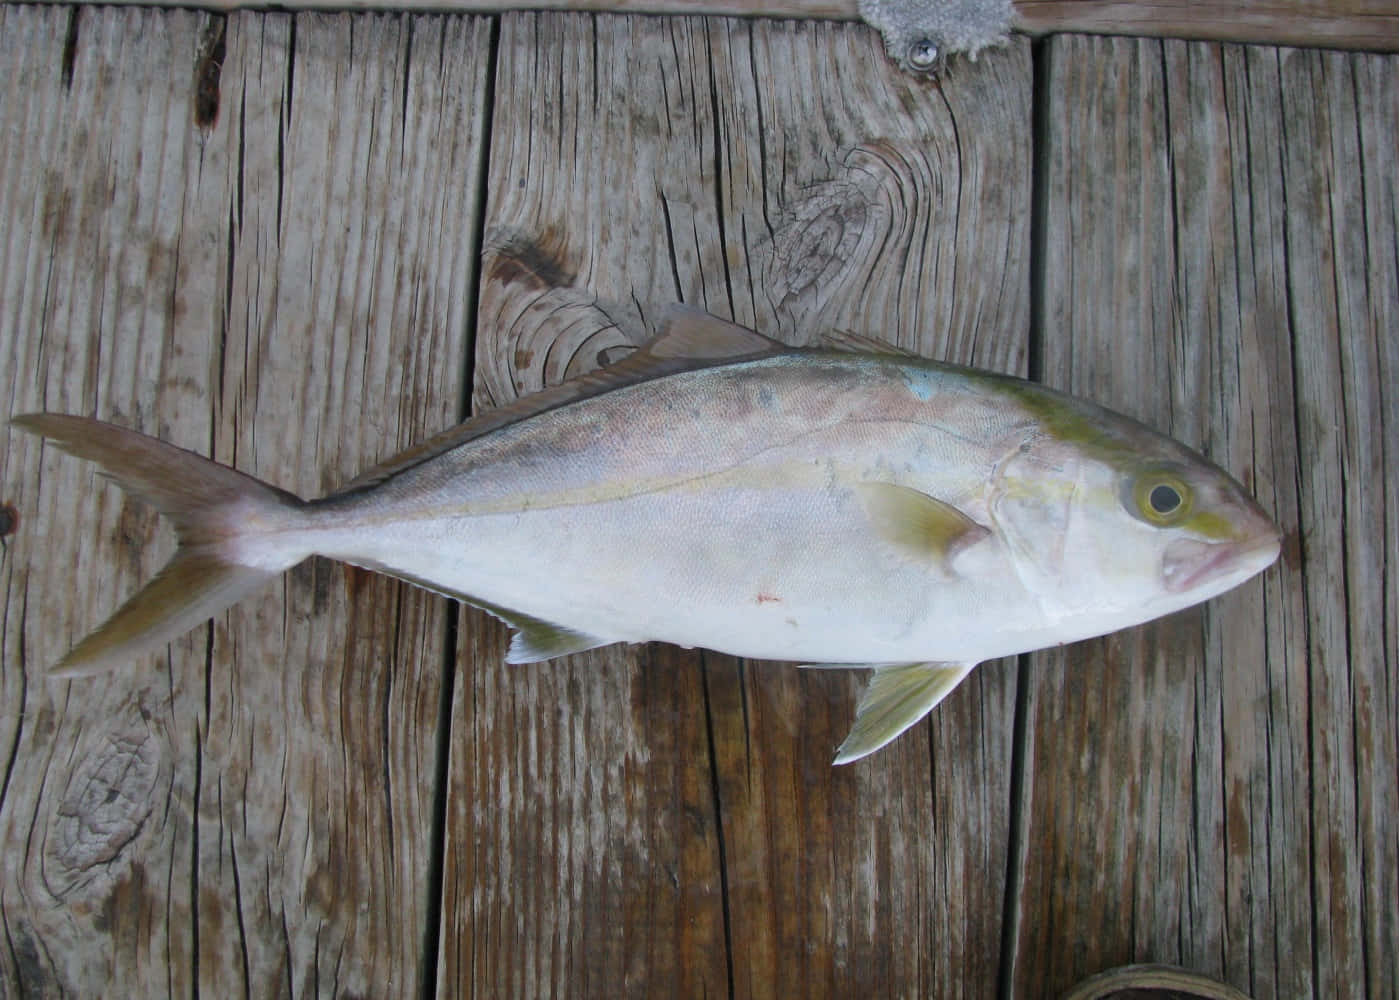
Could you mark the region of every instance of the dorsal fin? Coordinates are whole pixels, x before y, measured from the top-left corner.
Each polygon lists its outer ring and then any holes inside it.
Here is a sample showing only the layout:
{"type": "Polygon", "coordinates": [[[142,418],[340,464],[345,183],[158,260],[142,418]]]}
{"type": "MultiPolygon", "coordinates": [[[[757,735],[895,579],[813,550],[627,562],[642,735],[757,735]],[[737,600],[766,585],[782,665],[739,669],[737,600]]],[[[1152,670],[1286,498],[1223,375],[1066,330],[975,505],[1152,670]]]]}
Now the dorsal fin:
{"type": "Polygon", "coordinates": [[[460,445],[495,430],[562,406],[666,375],[768,356],[788,350],[782,343],[692,307],[674,304],[664,312],[657,335],[616,363],[598,371],[587,373],[471,418],[393,456],[342,486],[334,495],[365,489],[460,445]]]}
{"type": "Polygon", "coordinates": [[[664,310],[657,335],[640,348],[637,354],[647,353],[653,359],[687,359],[695,364],[713,364],[764,356],[788,350],[787,346],[753,330],[720,318],[694,307],[682,304],[672,304],[664,310]]]}

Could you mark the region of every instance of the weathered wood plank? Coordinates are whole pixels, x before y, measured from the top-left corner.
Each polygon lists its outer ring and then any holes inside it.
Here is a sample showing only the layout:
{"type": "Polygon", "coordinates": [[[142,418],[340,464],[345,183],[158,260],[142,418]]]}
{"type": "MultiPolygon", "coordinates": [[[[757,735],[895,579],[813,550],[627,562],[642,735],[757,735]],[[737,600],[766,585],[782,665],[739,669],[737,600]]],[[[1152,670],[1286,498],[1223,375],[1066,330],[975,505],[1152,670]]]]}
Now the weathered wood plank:
{"type": "MultiPolygon", "coordinates": [[[[1050,42],[1044,371],[1049,379],[1146,417],[1242,472],[1292,533],[1286,568],[1200,612],[1036,662],[1030,687],[1011,995],[1042,995],[1119,960],[1177,960],[1226,978],[1257,996],[1390,995],[1399,975],[1396,743],[1396,350],[1396,72],[1394,59],[1075,39],[1050,42]]],[[[123,420],[311,494],[452,417],[469,322],[476,146],[489,38],[471,19],[238,16],[227,20],[187,14],[0,7],[0,408],[65,408],[123,420]]],[[[438,601],[313,563],[139,671],[85,684],[46,684],[40,671],[162,561],[153,521],[73,462],[0,436],[1,500],[15,500],[22,522],[0,560],[0,993],[414,992],[428,933],[428,839],[444,623],[438,601]]],[[[473,615],[461,624],[465,671],[456,686],[441,993],[728,992],[994,993],[1007,836],[1013,680],[1003,666],[984,670],[917,732],[868,762],[835,772],[827,760],[849,719],[855,681],[655,647],[520,670],[501,666],[503,632],[473,615]]],[[[1014,370],[1024,365],[1028,88],[1025,46],[931,88],[879,68],[874,37],[855,27],[510,17],[505,19],[477,405],[501,401],[639,337],[657,302],[680,295],[798,340],[829,324],[887,335],[928,352],[1014,370]]]]}
{"type": "MultiPolygon", "coordinates": [[[[846,672],[808,672],[661,647],[600,650],[551,664],[503,667],[504,629],[475,613],[460,627],[462,667],[453,706],[440,995],[806,995],[995,993],[1005,875],[1014,671],[990,664],[925,725],[873,758],[834,770],[831,757],[850,722],[858,678],[846,672]]],[[[493,406],[596,364],[599,354],[640,340],[662,304],[683,299],[800,343],[834,326],[864,331],[937,355],[1014,371],[1024,367],[1028,321],[1030,58],[1024,42],[935,86],[890,68],[875,36],[854,26],[515,14],[502,19],[477,350],[476,405],[493,406]]]]}
{"type": "MultiPolygon", "coordinates": [[[[1,410],[51,409],[102,415],[209,454],[307,495],[322,492],[369,462],[455,418],[463,391],[474,222],[490,25],[480,19],[250,15],[9,7],[0,9],[0,62],[13,85],[0,113],[5,145],[1,410]]],[[[42,669],[155,570],[168,550],[152,519],[78,464],[18,434],[0,439],[5,487],[25,518],[4,559],[5,784],[0,789],[1,980],[6,992],[123,995],[412,994],[429,950],[431,835],[446,621],[444,602],[376,578],[347,588],[339,568],[313,562],[132,671],[75,683],[45,682],[42,669]]]]}
{"type": "MultiPolygon", "coordinates": [[[[1074,32],[1310,46],[1379,51],[1399,51],[1399,13],[1390,0],[1099,0],[1014,0],[1018,29],[1037,35],[1074,32]]],[[[487,13],[521,9],[649,14],[860,20],[859,0],[529,0],[520,4],[506,0],[296,0],[280,6],[294,9],[379,10],[405,9],[487,13]]],[[[268,7],[267,0],[212,0],[204,6],[221,10],[268,7]]],[[[176,7],[182,0],[155,0],[176,7]]],[[[137,4],[147,0],[118,0],[137,4]]]]}
{"type": "Polygon", "coordinates": [[[1128,961],[1172,961],[1218,976],[1256,997],[1391,996],[1396,976],[1396,843],[1382,816],[1395,816],[1396,659],[1393,651],[1396,477],[1384,467],[1395,437],[1396,168],[1392,156],[1399,63],[1392,59],[1212,45],[1066,38],[1049,42],[1045,276],[1044,372],[1047,381],[1135,414],[1203,450],[1242,477],[1288,532],[1284,561],[1258,582],[1146,628],[1034,657],[1029,706],[1014,982],[1017,992],[1057,992],[1087,974],[1128,961]]]}
{"type": "Polygon", "coordinates": [[[1399,553],[1399,373],[1399,168],[1395,155],[1399,133],[1399,58],[1345,57],[1296,52],[1282,54],[1275,65],[1285,127],[1281,175],[1286,204],[1288,303],[1295,344],[1301,560],[1305,583],[1310,824],[1311,829],[1315,988],[1318,996],[1393,996],[1399,980],[1399,843],[1394,830],[1399,808],[1399,553]]]}
{"type": "Polygon", "coordinates": [[[1037,34],[1073,32],[1388,51],[1399,51],[1399,9],[1389,0],[1228,0],[1224,2],[1185,0],[1013,0],[1021,29],[1037,34]]]}

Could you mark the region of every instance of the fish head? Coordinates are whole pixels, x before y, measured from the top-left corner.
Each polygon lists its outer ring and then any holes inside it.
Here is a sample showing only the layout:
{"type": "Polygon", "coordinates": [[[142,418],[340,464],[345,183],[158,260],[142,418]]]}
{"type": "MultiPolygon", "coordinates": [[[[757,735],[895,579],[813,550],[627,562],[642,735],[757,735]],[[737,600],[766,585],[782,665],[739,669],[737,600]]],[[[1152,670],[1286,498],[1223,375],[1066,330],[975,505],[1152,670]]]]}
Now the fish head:
{"type": "Polygon", "coordinates": [[[1063,405],[1074,407],[1074,420],[1038,421],[998,472],[990,503],[991,515],[1024,585],[1035,594],[1048,622],[1063,629],[1062,641],[1071,641],[1147,621],[1208,599],[1234,587],[1270,566],[1279,554],[1280,534],[1277,525],[1234,478],[1194,451],[1127,418],[1066,397],[1063,405]]]}

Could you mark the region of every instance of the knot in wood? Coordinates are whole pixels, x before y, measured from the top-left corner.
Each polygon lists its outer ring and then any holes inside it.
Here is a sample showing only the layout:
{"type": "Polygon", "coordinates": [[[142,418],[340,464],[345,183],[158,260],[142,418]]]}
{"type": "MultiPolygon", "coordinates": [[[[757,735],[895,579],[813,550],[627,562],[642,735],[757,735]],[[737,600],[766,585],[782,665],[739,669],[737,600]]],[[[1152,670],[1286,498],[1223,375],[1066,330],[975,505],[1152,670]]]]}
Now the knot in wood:
{"type": "Polygon", "coordinates": [[[800,295],[813,286],[833,286],[843,271],[858,264],[857,251],[873,216],[873,207],[866,193],[853,183],[834,181],[820,186],[792,210],[774,235],[774,259],[781,271],[776,287],[784,287],[787,295],[800,295]]]}
{"type": "Polygon", "coordinates": [[[77,767],[57,812],[53,858],[75,874],[112,861],[134,839],[154,806],[152,793],[158,781],[161,759],[161,744],[147,728],[108,735],[77,767]]]}
{"type": "Polygon", "coordinates": [[[590,291],[577,288],[551,288],[541,293],[521,287],[493,283],[483,288],[483,304],[497,311],[493,314],[513,317],[495,340],[497,349],[478,361],[478,377],[484,382],[488,399],[498,405],[528,395],[600,367],[604,358],[628,355],[645,338],[644,331],[630,338],[590,291]]]}

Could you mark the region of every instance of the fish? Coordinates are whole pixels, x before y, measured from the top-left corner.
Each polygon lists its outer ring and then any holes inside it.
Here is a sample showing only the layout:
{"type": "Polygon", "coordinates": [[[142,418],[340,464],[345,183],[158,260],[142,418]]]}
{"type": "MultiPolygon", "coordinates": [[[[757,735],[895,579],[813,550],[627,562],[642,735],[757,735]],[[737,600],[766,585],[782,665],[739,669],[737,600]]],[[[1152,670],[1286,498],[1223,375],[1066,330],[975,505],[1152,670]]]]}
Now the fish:
{"type": "Polygon", "coordinates": [[[307,501],[232,468],[128,429],[80,416],[31,413],[11,422],[83,460],[171,521],[180,544],[162,571],[52,669],[56,677],[79,677],[127,664],[194,628],[314,554],[386,574],[487,611],[514,629],[506,661],[525,664],[619,643],[664,642],[756,659],[873,671],[834,762],[848,764],[885,746],[932,711],[981,662],[1125,629],[1209,599],[1264,571],[1278,556],[1281,532],[1240,483],[1190,448],[1129,418],[1035,382],[920,358],[856,334],[835,334],[813,348],[797,349],[698,310],[673,306],[656,337],[617,363],[469,420],[383,462],[326,497],[307,501]]]}

